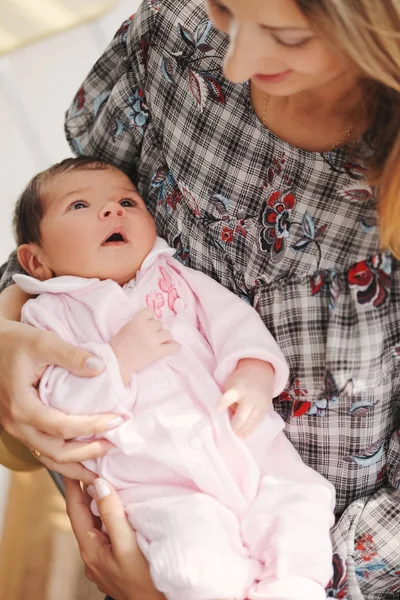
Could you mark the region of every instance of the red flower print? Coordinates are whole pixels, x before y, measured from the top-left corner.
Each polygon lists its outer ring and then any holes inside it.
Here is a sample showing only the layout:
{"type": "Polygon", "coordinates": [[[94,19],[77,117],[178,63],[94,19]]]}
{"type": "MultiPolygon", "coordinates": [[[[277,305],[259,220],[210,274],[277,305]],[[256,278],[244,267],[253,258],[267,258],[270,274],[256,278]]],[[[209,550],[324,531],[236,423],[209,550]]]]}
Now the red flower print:
{"type": "Polygon", "coordinates": [[[279,401],[282,402],[292,402],[292,397],[288,392],[284,391],[279,396],[279,401]]]}
{"type": "Polygon", "coordinates": [[[314,274],[311,278],[311,291],[313,296],[319,293],[323,287],[325,282],[324,278],[324,274],[320,271],[314,274]]]}
{"type": "Polygon", "coordinates": [[[245,228],[245,221],[244,219],[240,219],[239,221],[238,219],[236,226],[235,231],[244,237],[246,237],[247,233],[246,229],[245,228]]]}
{"type": "Polygon", "coordinates": [[[262,226],[259,233],[259,242],[261,250],[269,253],[276,262],[281,261],[285,254],[291,223],[290,219],[293,208],[295,207],[296,201],[294,194],[288,193],[283,194],[279,191],[275,191],[270,196],[268,200],[263,203],[260,216],[260,222],[262,226]]]}
{"type": "Polygon", "coordinates": [[[224,226],[221,232],[221,238],[224,242],[228,243],[232,242],[234,238],[234,234],[233,230],[230,227],[224,226]]]}
{"type": "Polygon", "coordinates": [[[355,540],[355,548],[360,554],[361,559],[365,562],[369,562],[378,555],[374,548],[374,541],[372,535],[367,533],[355,540]]]}
{"type": "Polygon", "coordinates": [[[293,384],[293,395],[286,391],[282,392],[279,397],[279,402],[289,402],[293,403],[293,416],[298,417],[302,416],[308,412],[312,406],[312,403],[306,399],[308,395],[308,390],[300,387],[300,382],[297,378],[293,384]]]}
{"type": "Polygon", "coordinates": [[[74,101],[74,106],[77,111],[79,111],[84,107],[85,101],[85,96],[86,96],[84,87],[82,86],[81,86],[75,96],[74,101]]]}
{"type": "Polygon", "coordinates": [[[357,299],[360,304],[371,304],[376,308],[381,307],[386,301],[388,297],[391,283],[392,262],[390,254],[378,255],[355,265],[349,270],[348,277],[349,285],[356,286],[363,288],[357,292],[357,299]]]}
{"type": "Polygon", "coordinates": [[[172,191],[167,197],[167,206],[168,206],[173,210],[175,210],[177,206],[182,200],[182,194],[179,189],[178,190],[175,186],[172,191]]]}
{"type": "Polygon", "coordinates": [[[121,36],[123,36],[128,31],[129,27],[135,16],[135,14],[132,14],[130,17],[123,22],[118,30],[115,35],[115,38],[121,36]]]}
{"type": "Polygon", "coordinates": [[[140,41],[140,55],[142,64],[146,67],[147,65],[147,60],[150,47],[148,40],[143,37],[142,37],[140,41]]]}
{"type": "Polygon", "coordinates": [[[345,569],[345,565],[343,560],[339,554],[335,553],[333,556],[333,569],[334,573],[331,580],[326,588],[326,598],[335,598],[341,600],[347,600],[347,574],[345,569]]]}
{"type": "Polygon", "coordinates": [[[200,217],[200,209],[196,199],[189,189],[183,184],[180,185],[183,197],[192,211],[195,215],[196,217],[200,217]]]}
{"type": "Polygon", "coordinates": [[[293,416],[296,417],[300,417],[308,413],[312,406],[312,403],[308,401],[303,401],[295,399],[293,406],[293,416]]]}
{"type": "Polygon", "coordinates": [[[387,475],[387,466],[385,465],[378,474],[376,481],[378,483],[384,481],[387,475]]]}

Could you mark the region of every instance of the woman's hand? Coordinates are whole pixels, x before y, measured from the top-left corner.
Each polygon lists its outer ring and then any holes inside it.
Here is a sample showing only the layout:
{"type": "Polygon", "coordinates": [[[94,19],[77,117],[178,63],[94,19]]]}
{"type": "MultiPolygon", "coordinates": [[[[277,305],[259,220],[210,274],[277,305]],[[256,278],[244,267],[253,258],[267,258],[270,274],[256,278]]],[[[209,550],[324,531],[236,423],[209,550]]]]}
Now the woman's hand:
{"type": "Polygon", "coordinates": [[[0,419],[3,427],[14,437],[19,440],[31,450],[36,449],[40,454],[40,460],[46,467],[90,484],[96,476],[78,463],[84,460],[104,455],[112,446],[107,440],[97,440],[89,443],[85,442],[65,441],[77,437],[98,434],[119,424],[112,421],[117,417],[111,414],[98,416],[68,416],[58,410],[44,406],[38,397],[37,387],[42,376],[48,365],[56,364],[79,376],[90,377],[100,374],[105,368],[101,361],[82,349],[68,344],[52,333],[40,330],[17,322],[0,319],[0,419]]]}
{"type": "Polygon", "coordinates": [[[136,534],[128,522],[121,502],[116,493],[108,483],[101,479],[97,479],[94,483],[94,495],[100,516],[108,532],[108,536],[100,532],[96,527],[96,522],[85,501],[85,497],[78,482],[65,479],[67,510],[79,547],[82,559],[85,564],[85,573],[90,580],[95,583],[100,591],[111,596],[115,600],[164,600],[165,596],[156,590],[150,577],[148,564],[137,545],[136,534]]]}

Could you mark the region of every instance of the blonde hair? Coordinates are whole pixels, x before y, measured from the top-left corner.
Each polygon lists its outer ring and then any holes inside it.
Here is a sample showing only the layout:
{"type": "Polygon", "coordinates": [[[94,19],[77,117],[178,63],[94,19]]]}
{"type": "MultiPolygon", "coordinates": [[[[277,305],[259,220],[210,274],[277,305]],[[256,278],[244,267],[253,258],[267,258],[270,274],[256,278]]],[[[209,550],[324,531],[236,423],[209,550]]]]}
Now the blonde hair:
{"type": "Polygon", "coordinates": [[[375,153],[369,165],[369,178],[372,184],[377,186],[379,191],[379,215],[381,244],[383,249],[391,251],[396,257],[400,259],[400,0],[297,0],[297,4],[313,26],[335,44],[364,74],[363,81],[367,114],[375,129],[374,142],[375,153]]]}

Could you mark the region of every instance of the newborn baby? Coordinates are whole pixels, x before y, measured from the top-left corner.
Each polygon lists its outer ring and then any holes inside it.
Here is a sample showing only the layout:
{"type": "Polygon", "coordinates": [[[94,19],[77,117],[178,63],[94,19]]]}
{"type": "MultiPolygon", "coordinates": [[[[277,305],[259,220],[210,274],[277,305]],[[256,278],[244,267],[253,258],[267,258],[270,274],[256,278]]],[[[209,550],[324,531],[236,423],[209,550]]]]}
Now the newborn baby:
{"type": "Polygon", "coordinates": [[[173,256],[175,251],[156,235],[155,224],[136,188],[123,172],[109,164],[87,158],[67,159],[34,177],[16,205],[15,226],[20,264],[29,275],[15,275],[15,283],[34,297],[24,305],[22,321],[54,332],[70,343],[84,347],[105,364],[103,373],[92,379],[80,378],[55,365],[46,370],[39,387],[42,402],[70,414],[117,413],[122,423],[105,435],[116,446],[105,456],[84,464],[114,485],[118,491],[141,548],[149,563],[155,585],[170,600],[260,599],[289,600],[325,600],[324,588],[330,579],[332,553],[329,530],[333,523],[334,491],[330,483],[304,464],[283,433],[284,423],[272,409],[272,398],[284,390],[289,370],[280,349],[254,309],[208,276],[182,265],[173,256]]]}

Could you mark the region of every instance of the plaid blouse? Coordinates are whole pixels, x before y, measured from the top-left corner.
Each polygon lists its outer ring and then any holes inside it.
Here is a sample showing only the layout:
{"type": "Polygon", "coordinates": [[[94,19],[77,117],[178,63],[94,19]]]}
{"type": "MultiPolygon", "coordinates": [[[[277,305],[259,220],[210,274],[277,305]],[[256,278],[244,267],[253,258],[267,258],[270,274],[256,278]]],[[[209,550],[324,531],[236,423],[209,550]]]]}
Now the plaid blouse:
{"type": "MultiPolygon", "coordinates": [[[[287,388],[275,402],[276,411],[286,420],[286,433],[307,464],[329,479],[337,489],[337,520],[332,532],[334,548],[333,577],[327,589],[327,597],[354,600],[400,599],[400,427],[398,411],[400,403],[400,263],[390,254],[380,252],[375,195],[361,175],[363,162],[372,149],[366,138],[349,148],[318,154],[295,148],[266,129],[255,114],[250,101],[248,84],[234,85],[223,76],[221,66],[228,42],[227,37],[213,28],[207,18],[202,0],[144,0],[136,15],[125,21],[78,91],[66,116],[66,135],[74,152],[104,158],[125,170],[136,182],[155,218],[159,232],[176,250],[179,260],[206,273],[254,305],[285,354],[292,372],[287,388]]],[[[3,268],[2,287],[17,269],[15,259],[3,268]]]]}

